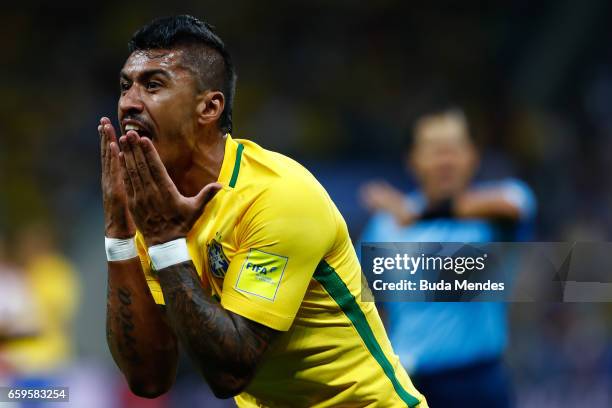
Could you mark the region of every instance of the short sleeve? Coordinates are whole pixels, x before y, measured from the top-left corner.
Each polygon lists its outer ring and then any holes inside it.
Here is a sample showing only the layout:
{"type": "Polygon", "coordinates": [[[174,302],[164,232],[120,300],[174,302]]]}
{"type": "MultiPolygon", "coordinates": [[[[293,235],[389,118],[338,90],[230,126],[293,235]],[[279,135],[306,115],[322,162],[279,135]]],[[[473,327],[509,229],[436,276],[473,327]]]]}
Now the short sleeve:
{"type": "Polygon", "coordinates": [[[137,250],[148,287],[156,303],[160,305],[165,305],[162,290],[158,280],[153,274],[150,259],[148,254],[147,247],[141,234],[137,231],[136,238],[136,242],[137,250]]]}
{"type": "Polygon", "coordinates": [[[289,330],[299,309],[316,267],[333,245],[337,232],[337,222],[331,201],[320,185],[301,181],[290,186],[285,183],[278,182],[268,187],[247,210],[237,230],[238,251],[231,261],[224,280],[221,301],[223,307],[250,320],[280,331],[289,330]]]}
{"type": "Polygon", "coordinates": [[[521,220],[529,220],[534,218],[537,210],[536,199],[532,191],[526,183],[515,179],[509,179],[503,181],[500,186],[502,190],[503,195],[506,200],[514,204],[519,210],[521,220]]]}

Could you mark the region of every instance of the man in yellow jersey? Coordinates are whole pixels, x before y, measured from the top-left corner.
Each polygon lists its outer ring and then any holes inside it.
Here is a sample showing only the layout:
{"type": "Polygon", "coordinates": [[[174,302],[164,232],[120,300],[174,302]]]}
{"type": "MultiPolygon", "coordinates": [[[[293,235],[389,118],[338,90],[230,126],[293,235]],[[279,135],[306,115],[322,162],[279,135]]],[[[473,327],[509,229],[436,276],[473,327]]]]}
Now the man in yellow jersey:
{"type": "Polygon", "coordinates": [[[219,398],[235,397],[239,407],[337,407],[426,407],[425,399],[413,386],[393,351],[374,304],[361,302],[360,268],[344,220],[321,185],[307,170],[291,159],[264,149],[250,141],[231,138],[231,115],[236,75],[226,47],[210,26],[188,15],[155,20],[135,33],[129,44],[130,54],[120,73],[121,95],[117,106],[122,135],[118,137],[109,119],[103,117],[98,128],[101,137],[102,177],[108,268],[107,338],[113,357],[135,394],[152,398],[167,392],[174,380],[179,342],[219,398]]]}

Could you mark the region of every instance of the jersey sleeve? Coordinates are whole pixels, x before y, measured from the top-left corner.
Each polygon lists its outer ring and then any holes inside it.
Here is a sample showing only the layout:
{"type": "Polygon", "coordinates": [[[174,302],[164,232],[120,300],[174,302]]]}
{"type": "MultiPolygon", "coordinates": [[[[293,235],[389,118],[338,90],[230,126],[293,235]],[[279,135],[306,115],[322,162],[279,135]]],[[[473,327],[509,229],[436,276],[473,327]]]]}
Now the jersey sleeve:
{"type": "Polygon", "coordinates": [[[136,238],[136,244],[138,255],[140,259],[142,268],[147,284],[156,304],[164,305],[165,303],[161,287],[158,280],[153,274],[151,263],[148,253],[147,247],[141,234],[137,231],[136,238]]]}
{"type": "Polygon", "coordinates": [[[224,308],[251,320],[280,331],[287,331],[292,324],[307,290],[316,267],[334,244],[338,228],[331,201],[323,189],[316,182],[287,184],[278,182],[264,191],[246,212],[236,231],[239,249],[231,261],[224,280],[220,303],[224,308]]]}
{"type": "Polygon", "coordinates": [[[512,203],[519,209],[521,221],[530,220],[534,218],[537,210],[536,198],[532,191],[526,183],[516,179],[508,179],[501,182],[500,186],[503,195],[506,200],[512,203]]]}

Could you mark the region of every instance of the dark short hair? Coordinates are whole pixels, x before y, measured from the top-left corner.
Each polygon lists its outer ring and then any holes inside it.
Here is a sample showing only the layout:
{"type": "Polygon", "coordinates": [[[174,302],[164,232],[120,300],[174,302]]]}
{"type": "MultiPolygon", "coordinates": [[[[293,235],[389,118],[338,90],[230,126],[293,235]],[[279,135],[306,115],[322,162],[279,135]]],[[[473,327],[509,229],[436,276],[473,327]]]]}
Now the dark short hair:
{"type": "Polygon", "coordinates": [[[214,32],[214,28],[209,24],[189,15],[179,15],[176,16],[157,18],[141,28],[133,35],[128,44],[129,52],[144,50],[183,48],[187,51],[185,55],[185,62],[194,72],[198,81],[198,87],[202,90],[209,89],[221,91],[225,98],[225,106],[219,120],[219,127],[223,132],[232,132],[232,111],[237,75],[230,55],[220,37],[214,32]]]}
{"type": "Polygon", "coordinates": [[[421,101],[420,106],[417,107],[411,116],[410,127],[407,133],[404,143],[404,150],[408,151],[415,147],[417,128],[421,120],[428,117],[450,114],[456,115],[462,119],[468,129],[468,135],[472,141],[469,130],[469,124],[465,112],[461,106],[452,99],[444,98],[432,98],[432,99],[421,101]]]}

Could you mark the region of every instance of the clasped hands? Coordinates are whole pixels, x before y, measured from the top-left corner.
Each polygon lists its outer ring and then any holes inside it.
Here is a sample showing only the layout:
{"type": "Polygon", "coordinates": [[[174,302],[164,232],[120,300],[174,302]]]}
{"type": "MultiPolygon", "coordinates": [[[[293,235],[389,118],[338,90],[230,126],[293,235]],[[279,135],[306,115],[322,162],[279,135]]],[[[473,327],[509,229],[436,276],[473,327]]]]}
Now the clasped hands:
{"type": "Polygon", "coordinates": [[[105,220],[106,236],[114,238],[127,238],[135,235],[136,227],[142,234],[148,247],[154,245],[185,237],[201,214],[205,206],[222,187],[218,182],[206,184],[198,194],[192,197],[183,196],[170,177],[160,157],[151,140],[146,137],[140,137],[136,131],[131,130],[117,139],[115,129],[108,118],[103,117],[98,128],[101,146],[102,176],[102,186],[105,220]]]}

